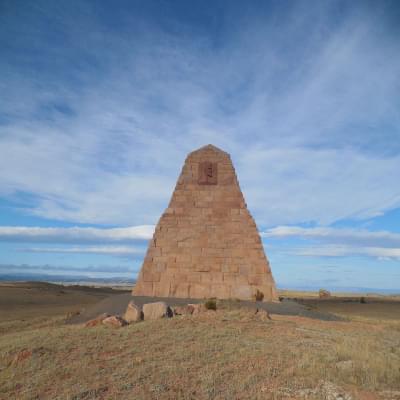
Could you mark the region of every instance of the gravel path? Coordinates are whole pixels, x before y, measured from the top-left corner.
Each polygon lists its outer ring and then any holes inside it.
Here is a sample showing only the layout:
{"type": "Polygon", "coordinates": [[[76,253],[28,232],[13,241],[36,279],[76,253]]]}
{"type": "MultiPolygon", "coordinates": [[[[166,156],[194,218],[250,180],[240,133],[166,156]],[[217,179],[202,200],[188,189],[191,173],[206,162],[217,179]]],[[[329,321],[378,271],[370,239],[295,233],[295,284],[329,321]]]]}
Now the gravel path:
{"type": "MultiPolygon", "coordinates": [[[[170,306],[184,305],[190,303],[198,303],[205,300],[197,299],[163,298],[137,296],[133,296],[129,293],[113,295],[83,310],[81,314],[70,318],[67,322],[72,324],[85,322],[96,317],[101,313],[116,314],[122,315],[125,311],[128,303],[132,300],[138,305],[142,306],[144,304],[159,301],[164,301],[170,306]]],[[[265,309],[272,314],[289,315],[302,316],[310,318],[331,321],[343,320],[339,317],[329,313],[323,313],[311,310],[306,306],[299,303],[293,300],[285,300],[279,303],[258,302],[248,301],[240,301],[238,305],[251,308],[258,308],[265,309]]]]}

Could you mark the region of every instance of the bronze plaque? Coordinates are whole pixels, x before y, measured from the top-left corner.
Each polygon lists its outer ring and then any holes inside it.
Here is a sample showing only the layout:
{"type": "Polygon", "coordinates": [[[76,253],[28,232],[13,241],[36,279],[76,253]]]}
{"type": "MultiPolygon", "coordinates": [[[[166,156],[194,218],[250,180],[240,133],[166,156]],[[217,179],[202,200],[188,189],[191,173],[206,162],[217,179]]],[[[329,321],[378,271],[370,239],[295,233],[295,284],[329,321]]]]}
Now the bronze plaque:
{"type": "Polygon", "coordinates": [[[199,184],[210,185],[216,185],[217,183],[217,163],[214,163],[206,161],[205,162],[201,162],[199,165],[198,178],[198,182],[199,184]]]}

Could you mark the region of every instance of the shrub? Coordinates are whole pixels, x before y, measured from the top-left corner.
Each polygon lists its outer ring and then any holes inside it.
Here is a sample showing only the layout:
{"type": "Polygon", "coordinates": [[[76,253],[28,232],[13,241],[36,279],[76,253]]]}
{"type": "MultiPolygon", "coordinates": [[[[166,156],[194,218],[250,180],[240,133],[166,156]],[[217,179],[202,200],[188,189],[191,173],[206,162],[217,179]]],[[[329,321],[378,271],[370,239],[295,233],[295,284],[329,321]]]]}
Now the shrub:
{"type": "Polygon", "coordinates": [[[365,297],[361,297],[360,299],[360,303],[365,304],[366,302],[366,301],[365,297]]]}
{"type": "Polygon", "coordinates": [[[206,308],[206,309],[211,310],[216,310],[217,308],[216,300],[214,299],[208,299],[204,304],[206,308]]]}

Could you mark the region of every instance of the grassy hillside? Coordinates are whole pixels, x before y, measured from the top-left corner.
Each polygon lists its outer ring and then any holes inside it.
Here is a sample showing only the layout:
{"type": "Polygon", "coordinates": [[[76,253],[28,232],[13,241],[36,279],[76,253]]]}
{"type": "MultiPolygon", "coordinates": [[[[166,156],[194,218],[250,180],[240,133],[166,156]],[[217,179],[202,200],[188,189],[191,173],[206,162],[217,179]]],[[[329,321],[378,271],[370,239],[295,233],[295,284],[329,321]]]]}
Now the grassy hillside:
{"type": "Polygon", "coordinates": [[[82,325],[65,325],[65,316],[37,317],[24,321],[17,320],[0,321],[0,399],[229,399],[333,399],[342,394],[342,399],[400,399],[400,319],[380,320],[363,316],[347,322],[329,322],[290,316],[272,316],[272,321],[262,319],[238,303],[227,303],[217,310],[194,316],[142,322],[118,329],[104,327],[86,328],[82,325]]]}

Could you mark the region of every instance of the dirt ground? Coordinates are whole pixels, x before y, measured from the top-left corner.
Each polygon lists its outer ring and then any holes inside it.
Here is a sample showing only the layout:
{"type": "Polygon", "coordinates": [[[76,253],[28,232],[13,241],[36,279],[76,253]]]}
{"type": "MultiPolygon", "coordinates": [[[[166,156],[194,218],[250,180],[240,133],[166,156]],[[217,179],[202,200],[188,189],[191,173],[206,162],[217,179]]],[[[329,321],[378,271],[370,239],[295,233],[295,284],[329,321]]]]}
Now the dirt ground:
{"type": "MultiPolygon", "coordinates": [[[[124,294],[114,295],[104,299],[98,303],[87,307],[80,315],[74,316],[67,321],[71,323],[81,323],[93,318],[102,313],[115,314],[123,315],[126,309],[127,304],[131,301],[140,306],[146,303],[161,301],[165,302],[171,307],[185,304],[202,302],[203,300],[194,299],[172,298],[162,298],[139,296],[132,296],[129,292],[124,294]]],[[[248,301],[235,301],[237,307],[244,307],[252,309],[264,309],[274,314],[285,315],[295,315],[324,320],[339,320],[343,318],[328,312],[320,312],[317,308],[312,308],[289,299],[285,299],[280,302],[275,303],[248,301]]]]}
{"type": "Polygon", "coordinates": [[[400,302],[391,301],[375,306],[379,302],[360,303],[334,300],[299,305],[316,313],[336,312],[346,319],[336,320],[325,320],[294,315],[271,314],[272,320],[263,319],[249,306],[240,302],[218,302],[217,311],[210,311],[194,316],[185,316],[153,321],[143,321],[118,329],[102,326],[87,328],[82,324],[66,324],[66,313],[82,308],[88,310],[96,304],[109,301],[114,304],[121,292],[113,291],[105,293],[98,289],[68,288],[65,293],[57,294],[63,288],[45,285],[46,289],[20,287],[19,296],[16,288],[10,291],[18,303],[8,305],[15,313],[4,313],[8,301],[1,286],[0,316],[0,399],[69,399],[73,400],[94,399],[273,399],[400,400],[400,302]],[[52,299],[54,308],[45,304],[45,298],[52,299]],[[43,296],[42,300],[36,299],[41,289],[43,296]]]}
{"type": "Polygon", "coordinates": [[[400,299],[375,297],[362,297],[334,297],[327,299],[299,299],[300,304],[304,305],[312,310],[317,310],[323,313],[332,313],[336,315],[340,315],[346,317],[359,317],[389,320],[400,320],[400,299]]]}
{"type": "Polygon", "coordinates": [[[28,319],[33,317],[47,315],[45,316],[58,315],[83,309],[113,295],[118,295],[124,292],[110,288],[95,288],[84,286],[65,286],[42,282],[0,282],[0,321],[20,319],[28,319]]]}

